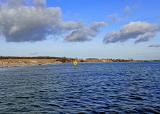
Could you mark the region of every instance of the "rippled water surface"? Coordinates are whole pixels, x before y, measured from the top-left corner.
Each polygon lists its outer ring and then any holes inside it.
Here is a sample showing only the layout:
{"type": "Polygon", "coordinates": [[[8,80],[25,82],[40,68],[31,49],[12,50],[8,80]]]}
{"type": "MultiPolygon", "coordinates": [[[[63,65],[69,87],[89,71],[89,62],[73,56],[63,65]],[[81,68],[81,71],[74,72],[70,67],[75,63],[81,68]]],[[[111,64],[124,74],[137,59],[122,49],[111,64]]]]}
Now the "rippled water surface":
{"type": "Polygon", "coordinates": [[[160,113],[160,63],[152,62],[147,63],[89,63],[82,63],[76,68],[69,64],[48,65],[42,66],[23,67],[11,68],[6,68],[0,69],[0,113],[17,113],[21,114],[26,112],[30,114],[39,114],[44,113],[48,114],[61,113],[67,113],[71,114],[82,113],[133,113],[160,113]]]}

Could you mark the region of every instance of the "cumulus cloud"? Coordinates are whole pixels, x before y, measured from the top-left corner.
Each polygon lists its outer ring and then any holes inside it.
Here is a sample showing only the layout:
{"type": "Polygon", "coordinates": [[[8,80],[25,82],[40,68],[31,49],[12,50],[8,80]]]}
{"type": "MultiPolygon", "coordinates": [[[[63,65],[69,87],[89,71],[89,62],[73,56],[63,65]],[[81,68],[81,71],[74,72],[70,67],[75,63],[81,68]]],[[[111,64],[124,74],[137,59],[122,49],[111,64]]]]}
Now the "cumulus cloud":
{"type": "Polygon", "coordinates": [[[155,37],[156,35],[156,33],[154,32],[148,32],[144,34],[138,36],[137,41],[136,39],[135,43],[146,42],[155,37]]]}
{"type": "Polygon", "coordinates": [[[90,27],[81,26],[83,27],[81,27],[77,30],[71,32],[71,34],[70,34],[67,36],[66,36],[65,40],[71,42],[82,42],[91,40],[91,38],[96,36],[99,32],[99,29],[102,27],[108,25],[104,22],[97,22],[93,23],[90,27]]]}
{"type": "Polygon", "coordinates": [[[157,44],[153,45],[149,45],[149,47],[158,48],[160,48],[160,44],[157,44]]]}
{"type": "MultiPolygon", "coordinates": [[[[2,3],[0,7],[0,35],[4,37],[5,38],[7,42],[32,42],[45,40],[48,36],[54,36],[52,37],[66,33],[71,33],[71,34],[67,36],[68,41],[73,41],[68,39],[72,39],[73,35],[73,31],[82,32],[82,40],[83,38],[94,37],[98,32],[98,30],[99,26],[103,26],[99,23],[93,25],[89,28],[85,27],[83,23],[79,22],[71,21],[64,21],[62,18],[62,13],[60,8],[58,7],[47,7],[46,3],[47,4],[46,0],[31,0],[31,1],[33,5],[27,5],[28,1],[26,0],[4,0],[6,1],[2,3]]],[[[79,41],[81,41],[80,37],[79,36],[79,41]]]]}
{"type": "Polygon", "coordinates": [[[122,27],[119,31],[113,32],[110,33],[106,35],[104,39],[104,43],[108,44],[109,43],[124,42],[130,39],[134,39],[136,40],[135,43],[145,42],[148,41],[156,36],[156,34],[160,31],[160,27],[157,25],[152,24],[147,22],[142,22],[138,21],[140,22],[131,22],[128,24],[122,27]]]}

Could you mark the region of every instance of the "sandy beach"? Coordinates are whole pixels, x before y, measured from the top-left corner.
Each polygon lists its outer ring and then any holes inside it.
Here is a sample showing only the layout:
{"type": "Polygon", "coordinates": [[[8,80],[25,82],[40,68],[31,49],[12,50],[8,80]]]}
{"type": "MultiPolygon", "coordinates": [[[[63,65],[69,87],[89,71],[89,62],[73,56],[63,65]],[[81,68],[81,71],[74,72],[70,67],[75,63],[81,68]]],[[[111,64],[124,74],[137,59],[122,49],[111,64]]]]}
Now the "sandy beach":
{"type": "Polygon", "coordinates": [[[55,59],[0,59],[0,66],[1,68],[6,67],[11,67],[26,66],[39,65],[52,64],[63,63],[59,61],[58,61],[55,59]]]}

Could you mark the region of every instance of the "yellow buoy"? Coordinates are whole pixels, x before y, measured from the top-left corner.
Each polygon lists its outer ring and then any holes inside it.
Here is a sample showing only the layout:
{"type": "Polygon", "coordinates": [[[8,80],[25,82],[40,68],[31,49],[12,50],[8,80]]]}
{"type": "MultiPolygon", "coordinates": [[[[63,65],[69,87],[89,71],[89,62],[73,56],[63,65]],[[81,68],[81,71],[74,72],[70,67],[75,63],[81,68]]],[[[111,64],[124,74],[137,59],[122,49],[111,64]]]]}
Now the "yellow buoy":
{"type": "Polygon", "coordinates": [[[75,60],[71,63],[75,66],[79,65],[78,64],[78,62],[79,61],[75,60]]]}

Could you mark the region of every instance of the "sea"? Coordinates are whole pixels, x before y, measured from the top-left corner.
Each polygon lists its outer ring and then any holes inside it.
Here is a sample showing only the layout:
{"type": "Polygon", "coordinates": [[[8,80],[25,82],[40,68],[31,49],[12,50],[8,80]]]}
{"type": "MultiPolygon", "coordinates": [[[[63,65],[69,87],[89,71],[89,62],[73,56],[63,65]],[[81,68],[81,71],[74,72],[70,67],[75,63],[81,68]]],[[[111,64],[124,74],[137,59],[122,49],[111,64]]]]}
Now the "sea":
{"type": "Polygon", "coordinates": [[[7,68],[0,68],[0,114],[159,114],[160,112],[160,62],[131,62],[127,63],[81,63],[74,67],[71,63],[61,64],[46,65],[38,66],[17,67],[7,68]]]}

